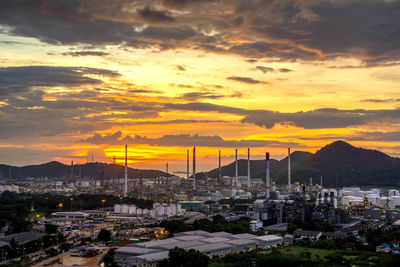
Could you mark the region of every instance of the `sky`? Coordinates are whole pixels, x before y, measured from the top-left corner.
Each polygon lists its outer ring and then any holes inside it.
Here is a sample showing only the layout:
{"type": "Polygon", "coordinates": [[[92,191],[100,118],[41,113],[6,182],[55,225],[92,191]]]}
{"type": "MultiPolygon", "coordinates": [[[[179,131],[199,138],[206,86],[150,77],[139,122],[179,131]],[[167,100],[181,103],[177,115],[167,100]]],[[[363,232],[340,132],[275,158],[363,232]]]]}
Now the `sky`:
{"type": "Polygon", "coordinates": [[[111,163],[113,158],[123,165],[124,143],[129,145],[129,167],[162,170],[168,161],[170,171],[186,171],[186,151],[196,145],[198,171],[217,167],[218,149],[222,151],[222,164],[232,162],[236,147],[240,158],[247,157],[247,147],[251,148],[252,159],[261,159],[267,150],[273,158],[280,159],[286,156],[288,149],[314,152],[335,140],[345,140],[355,146],[380,150],[393,156],[399,156],[400,140],[400,1],[390,0],[215,0],[156,0],[152,1],[114,0],[2,0],[0,4],[0,163],[20,166],[56,160],[65,163],[84,163],[92,160],[111,163]]]}

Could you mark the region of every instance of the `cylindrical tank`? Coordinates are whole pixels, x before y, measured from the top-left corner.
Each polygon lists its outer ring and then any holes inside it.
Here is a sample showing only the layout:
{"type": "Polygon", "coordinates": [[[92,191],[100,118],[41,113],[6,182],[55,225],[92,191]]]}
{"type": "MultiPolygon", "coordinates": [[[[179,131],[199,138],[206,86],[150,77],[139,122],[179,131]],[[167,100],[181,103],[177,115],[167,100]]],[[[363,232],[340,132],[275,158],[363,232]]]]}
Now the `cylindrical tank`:
{"type": "Polygon", "coordinates": [[[379,197],[380,195],[380,190],[375,188],[373,189],[369,190],[373,192],[373,193],[378,195],[379,197]]]}
{"type": "Polygon", "coordinates": [[[128,213],[131,214],[135,214],[136,212],[136,206],[134,205],[130,205],[129,208],[128,213]]]}
{"type": "Polygon", "coordinates": [[[164,216],[164,206],[157,206],[156,209],[156,216],[164,216]]]}
{"type": "Polygon", "coordinates": [[[120,204],[115,204],[114,207],[114,212],[117,213],[121,213],[121,209],[122,209],[120,204]]]}
{"type": "Polygon", "coordinates": [[[400,196],[392,196],[391,198],[394,200],[395,206],[400,206],[400,196]]]}
{"type": "Polygon", "coordinates": [[[171,216],[176,216],[176,204],[170,204],[171,210],[171,216]]]}
{"type": "Polygon", "coordinates": [[[148,209],[143,209],[142,212],[143,215],[147,215],[149,211],[148,209]]]}
{"type": "Polygon", "coordinates": [[[157,209],[155,208],[161,204],[159,203],[153,203],[153,209],[157,209]]]}
{"type": "Polygon", "coordinates": [[[181,215],[182,213],[182,211],[181,204],[176,204],[177,214],[177,215],[181,215]]]}
{"type": "Polygon", "coordinates": [[[153,219],[156,217],[156,210],[155,209],[151,209],[149,212],[149,217],[153,219]]]}
{"type": "Polygon", "coordinates": [[[141,208],[137,208],[136,211],[136,215],[141,216],[142,214],[142,209],[141,208]]]}
{"type": "Polygon", "coordinates": [[[128,213],[129,211],[129,205],[125,204],[122,205],[121,213],[128,213]]]}
{"type": "Polygon", "coordinates": [[[166,211],[166,216],[169,217],[171,217],[172,213],[172,210],[170,206],[167,206],[166,209],[165,213],[166,211]]]}
{"type": "Polygon", "coordinates": [[[399,190],[391,189],[389,190],[388,191],[388,195],[389,197],[394,196],[398,196],[399,194],[399,190]]]}
{"type": "Polygon", "coordinates": [[[378,204],[377,203],[378,195],[374,194],[370,194],[366,195],[366,197],[368,200],[370,202],[374,205],[378,204]]]}
{"type": "Polygon", "coordinates": [[[329,194],[330,196],[332,191],[334,195],[334,197],[336,197],[338,196],[338,193],[336,189],[329,189],[329,194]]]}

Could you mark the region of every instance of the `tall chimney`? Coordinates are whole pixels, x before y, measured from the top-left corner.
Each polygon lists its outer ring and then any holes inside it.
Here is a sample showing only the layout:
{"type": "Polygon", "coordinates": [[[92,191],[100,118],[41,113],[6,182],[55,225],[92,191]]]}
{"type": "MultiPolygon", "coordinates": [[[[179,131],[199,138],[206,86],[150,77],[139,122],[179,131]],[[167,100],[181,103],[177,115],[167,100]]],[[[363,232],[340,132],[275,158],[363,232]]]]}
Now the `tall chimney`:
{"type": "Polygon", "coordinates": [[[248,165],[247,167],[248,171],[247,169],[248,173],[247,172],[248,179],[248,187],[250,188],[251,183],[250,178],[250,148],[248,148],[248,165]]]}
{"type": "Polygon", "coordinates": [[[221,183],[222,178],[222,174],[221,159],[221,150],[219,150],[219,178],[218,183],[221,183]]]}
{"type": "Polygon", "coordinates": [[[321,189],[323,186],[323,179],[321,175],[320,180],[321,180],[320,183],[321,189]]]}
{"type": "Polygon", "coordinates": [[[124,197],[127,197],[128,180],[128,176],[127,161],[127,145],[125,145],[125,173],[124,188],[124,197]]]}
{"type": "Polygon", "coordinates": [[[189,174],[190,176],[189,171],[189,149],[187,149],[187,179],[189,179],[189,174]]]}
{"type": "Polygon", "coordinates": [[[238,164],[237,153],[237,149],[235,149],[235,185],[237,186],[239,185],[238,178],[238,164]]]}
{"type": "Polygon", "coordinates": [[[270,156],[268,152],[266,154],[266,199],[269,199],[270,197],[270,156]]]}
{"type": "Polygon", "coordinates": [[[290,190],[291,186],[291,167],[290,148],[288,148],[288,187],[290,190]]]}
{"type": "Polygon", "coordinates": [[[70,182],[74,182],[74,168],[73,170],[74,166],[73,159],[71,162],[71,171],[70,178],[70,182]]]}
{"type": "Polygon", "coordinates": [[[169,175],[168,168],[168,163],[166,163],[166,184],[168,184],[168,175],[169,177],[168,173],[169,175]]]}
{"type": "Polygon", "coordinates": [[[195,145],[193,148],[193,189],[196,189],[196,154],[195,145]]]}

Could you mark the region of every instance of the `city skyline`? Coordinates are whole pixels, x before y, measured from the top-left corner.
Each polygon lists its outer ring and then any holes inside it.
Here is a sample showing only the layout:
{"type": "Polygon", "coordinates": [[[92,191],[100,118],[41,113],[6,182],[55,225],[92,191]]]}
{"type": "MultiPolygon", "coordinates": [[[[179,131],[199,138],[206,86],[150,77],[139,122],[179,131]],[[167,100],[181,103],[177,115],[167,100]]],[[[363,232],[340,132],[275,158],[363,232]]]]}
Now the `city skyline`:
{"type": "Polygon", "coordinates": [[[167,161],[171,170],[186,170],[186,150],[196,145],[199,172],[218,165],[218,149],[222,150],[224,164],[232,161],[236,147],[242,159],[247,156],[247,148],[251,147],[252,159],[262,159],[266,151],[279,160],[287,155],[287,149],[314,152],[335,140],[345,140],[356,146],[380,150],[393,156],[399,156],[400,139],[399,46],[398,1],[234,1],[167,0],[159,1],[77,1],[3,1],[0,6],[0,162],[19,166],[55,160],[68,164],[72,160],[82,164],[93,154],[96,160],[112,163],[113,156],[123,157],[124,145],[128,144],[131,168],[162,169],[167,161]]]}

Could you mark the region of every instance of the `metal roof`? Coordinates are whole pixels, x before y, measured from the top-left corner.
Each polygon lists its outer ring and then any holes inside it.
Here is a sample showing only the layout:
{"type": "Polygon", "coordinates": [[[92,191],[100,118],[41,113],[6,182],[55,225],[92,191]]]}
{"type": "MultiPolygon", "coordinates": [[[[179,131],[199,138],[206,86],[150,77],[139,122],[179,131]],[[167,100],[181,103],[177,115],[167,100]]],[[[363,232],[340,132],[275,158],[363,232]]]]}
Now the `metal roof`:
{"type": "Polygon", "coordinates": [[[220,237],[210,237],[208,238],[202,239],[201,241],[209,243],[215,243],[228,241],[232,240],[230,238],[220,237]]]}
{"type": "Polygon", "coordinates": [[[212,243],[214,244],[209,244],[203,245],[187,248],[188,249],[193,249],[197,250],[202,253],[208,253],[216,251],[231,249],[230,250],[235,247],[233,245],[225,243],[212,243]]]}
{"type": "Polygon", "coordinates": [[[256,235],[245,233],[241,234],[237,234],[232,236],[232,238],[239,239],[253,239],[257,237],[256,235]]]}
{"type": "Polygon", "coordinates": [[[26,232],[8,235],[0,238],[0,241],[10,242],[13,238],[17,244],[24,244],[40,239],[46,235],[41,233],[32,231],[30,232],[26,232]]]}
{"type": "Polygon", "coordinates": [[[188,235],[184,236],[174,237],[174,239],[181,241],[186,241],[195,240],[202,239],[206,238],[204,236],[196,235],[188,235]]]}

